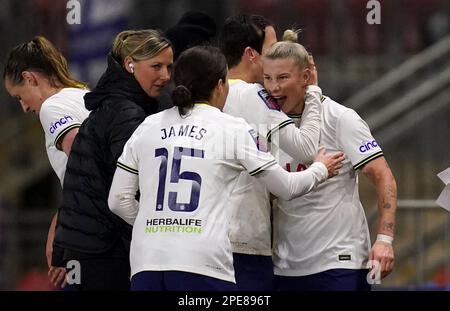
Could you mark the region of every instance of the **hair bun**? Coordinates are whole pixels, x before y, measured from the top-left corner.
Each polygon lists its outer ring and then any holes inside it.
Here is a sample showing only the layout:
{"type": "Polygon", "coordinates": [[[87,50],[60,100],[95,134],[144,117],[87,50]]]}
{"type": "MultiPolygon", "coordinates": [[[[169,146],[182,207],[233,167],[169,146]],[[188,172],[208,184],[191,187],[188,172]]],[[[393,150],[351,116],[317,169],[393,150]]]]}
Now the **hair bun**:
{"type": "Polygon", "coordinates": [[[298,38],[299,34],[301,31],[300,29],[296,30],[290,29],[288,29],[284,31],[283,35],[282,40],[285,41],[296,43],[298,43],[298,38]]]}
{"type": "Polygon", "coordinates": [[[179,107],[183,107],[187,105],[191,102],[191,95],[192,95],[190,91],[186,86],[182,85],[178,85],[173,91],[172,94],[172,98],[174,105],[179,107]]]}

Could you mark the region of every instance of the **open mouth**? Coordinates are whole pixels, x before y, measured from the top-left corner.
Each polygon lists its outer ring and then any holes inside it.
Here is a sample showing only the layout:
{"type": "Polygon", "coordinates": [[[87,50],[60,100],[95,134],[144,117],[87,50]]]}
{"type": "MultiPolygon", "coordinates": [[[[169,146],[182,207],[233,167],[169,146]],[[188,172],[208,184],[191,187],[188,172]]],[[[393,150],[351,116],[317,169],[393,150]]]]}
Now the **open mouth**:
{"type": "Polygon", "coordinates": [[[272,97],[280,106],[284,106],[283,105],[286,101],[287,97],[285,96],[272,96],[272,97]]]}

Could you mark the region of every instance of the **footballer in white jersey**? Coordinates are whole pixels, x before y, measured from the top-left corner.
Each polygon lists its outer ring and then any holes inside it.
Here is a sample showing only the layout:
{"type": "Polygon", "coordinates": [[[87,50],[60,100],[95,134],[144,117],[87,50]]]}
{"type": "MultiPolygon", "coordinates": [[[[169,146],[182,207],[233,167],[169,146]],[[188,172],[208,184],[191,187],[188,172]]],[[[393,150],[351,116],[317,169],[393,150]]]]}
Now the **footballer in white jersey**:
{"type": "MultiPolygon", "coordinates": [[[[277,205],[274,209],[274,271],[276,275],[287,276],[301,276],[313,274],[332,269],[365,269],[370,248],[370,240],[368,227],[363,208],[360,201],[358,191],[358,169],[376,158],[383,156],[383,152],[371,133],[367,125],[355,111],[339,104],[327,97],[323,97],[323,116],[320,146],[331,152],[336,151],[343,151],[347,157],[337,176],[320,185],[316,190],[297,199],[289,201],[277,199],[277,205]]],[[[309,165],[294,160],[282,151],[279,164],[289,171],[302,171],[309,165]]],[[[298,117],[293,119],[297,124],[301,121],[298,117]]]]}
{"type": "MultiPolygon", "coordinates": [[[[253,15],[240,14],[226,19],[220,35],[220,42],[222,50],[227,58],[230,71],[230,93],[224,108],[224,112],[243,118],[257,131],[260,149],[270,151],[270,143],[282,146],[283,150],[297,159],[310,163],[318,151],[318,144],[320,129],[320,102],[321,90],[317,87],[311,87],[305,110],[305,125],[298,129],[294,126],[289,118],[280,110],[280,106],[258,83],[263,81],[263,68],[262,59],[269,48],[277,42],[276,34],[273,23],[260,15],[253,15]]],[[[262,290],[267,291],[273,289],[273,269],[271,243],[270,197],[268,191],[246,173],[243,172],[234,192],[234,201],[230,203],[237,209],[234,213],[231,234],[233,245],[237,284],[240,290],[262,290]],[[237,213],[241,206],[250,207],[245,213],[237,213]]],[[[311,81],[307,84],[317,84],[311,81]]]]}
{"type": "MultiPolygon", "coordinates": [[[[90,112],[85,108],[84,99],[84,95],[90,91],[86,89],[67,87],[46,99],[41,106],[39,113],[39,118],[45,134],[45,139],[46,149],[49,161],[52,167],[59,179],[61,186],[63,185],[68,157],[66,153],[68,149],[63,150],[63,141],[69,141],[70,147],[78,130],[82,123],[88,116],[90,112]]],[[[57,219],[57,213],[52,219],[49,230],[46,248],[46,252],[48,264],[50,266],[52,250],[53,237],[57,219]]],[[[65,273],[65,269],[58,268],[52,271],[52,275],[59,273],[65,273]]]]}
{"type": "MultiPolygon", "coordinates": [[[[51,165],[62,185],[66,169],[67,157],[71,149],[72,143],[78,132],[78,128],[89,113],[84,107],[84,95],[87,91],[85,83],[76,80],[70,75],[65,57],[45,37],[37,36],[31,40],[20,44],[10,51],[4,69],[4,77],[5,87],[9,94],[17,99],[25,113],[33,112],[39,116],[45,135],[47,154],[51,165]]],[[[49,274],[51,279],[64,279],[65,269],[59,268],[52,270],[51,263],[53,235],[56,224],[56,214],[50,225],[46,248],[47,263],[50,269],[49,274]]],[[[58,282],[53,282],[56,287],[58,282]]]]}
{"type": "MultiPolygon", "coordinates": [[[[394,257],[392,248],[393,230],[395,220],[396,194],[395,180],[383,156],[381,149],[373,138],[367,125],[354,111],[324,97],[322,107],[322,122],[320,132],[320,146],[330,152],[343,151],[346,155],[346,159],[337,177],[328,181],[315,191],[305,196],[300,200],[287,201],[279,198],[278,206],[274,210],[274,244],[275,286],[277,290],[369,290],[370,286],[367,280],[368,269],[375,266],[371,261],[369,268],[365,264],[369,258],[378,261],[382,277],[392,270],[394,257]],[[358,168],[374,183],[378,196],[378,209],[380,216],[379,237],[370,250],[369,233],[365,216],[358,194],[358,168]]],[[[286,41],[276,43],[266,53],[264,63],[264,84],[269,93],[276,99],[286,113],[304,114],[305,110],[303,99],[309,68],[305,69],[298,65],[311,62],[312,58],[303,46],[296,42],[298,32],[287,30],[283,37],[286,41]]],[[[284,154],[280,149],[280,164],[288,170],[301,170],[309,164],[284,154]]],[[[298,119],[296,125],[302,124],[305,120],[298,119]]]]}
{"type": "MultiPolygon", "coordinates": [[[[270,195],[265,186],[246,172],[242,172],[236,187],[233,191],[233,200],[229,203],[236,209],[233,215],[232,227],[230,235],[234,252],[247,254],[271,256],[272,252],[271,242],[270,195]],[[244,205],[246,210],[241,210],[244,205]]],[[[281,111],[277,103],[271,98],[260,84],[230,79],[230,90],[224,108],[224,112],[234,116],[243,118],[257,131],[259,148],[264,151],[271,151],[273,155],[278,149],[270,150],[269,146],[279,146],[281,143],[278,131],[287,126],[293,126],[293,121],[286,114],[281,111]]],[[[308,89],[306,99],[305,117],[307,121],[306,125],[319,128],[321,107],[320,101],[321,89],[317,86],[310,85],[308,89]]],[[[310,158],[307,152],[301,152],[299,147],[297,151],[299,157],[306,160],[310,158]]],[[[306,144],[308,137],[300,137],[300,144],[306,144]]],[[[318,150],[313,145],[308,147],[314,151],[308,152],[314,155],[318,150]]],[[[283,140],[293,136],[291,131],[283,140]]],[[[305,134],[309,134],[298,132],[298,136],[305,134]]],[[[283,141],[283,146],[287,146],[287,142],[283,141]]],[[[314,140],[312,132],[310,139],[314,140]]]]}
{"type": "Polygon", "coordinates": [[[51,165],[59,179],[62,186],[68,157],[62,150],[60,145],[63,136],[73,129],[80,127],[82,123],[87,117],[89,113],[84,104],[84,95],[89,91],[85,89],[73,88],[63,88],[62,90],[46,99],[42,105],[39,114],[40,121],[45,134],[45,141],[47,153],[51,165]]]}
{"type": "Polygon", "coordinates": [[[200,274],[232,282],[234,278],[230,243],[228,237],[228,223],[231,211],[228,200],[240,172],[245,169],[254,174],[263,169],[275,164],[275,160],[268,154],[258,151],[252,136],[253,130],[242,121],[222,113],[217,108],[204,104],[197,104],[188,118],[181,118],[176,107],[149,117],[142,123],[124,147],[124,151],[118,162],[118,167],[139,174],[140,210],[134,223],[131,247],[131,270],[132,276],[140,271],[177,270],[200,274]],[[228,148],[233,148],[232,142],[242,144],[239,149],[245,152],[239,161],[235,150],[227,150],[227,141],[231,143],[228,148]]]}

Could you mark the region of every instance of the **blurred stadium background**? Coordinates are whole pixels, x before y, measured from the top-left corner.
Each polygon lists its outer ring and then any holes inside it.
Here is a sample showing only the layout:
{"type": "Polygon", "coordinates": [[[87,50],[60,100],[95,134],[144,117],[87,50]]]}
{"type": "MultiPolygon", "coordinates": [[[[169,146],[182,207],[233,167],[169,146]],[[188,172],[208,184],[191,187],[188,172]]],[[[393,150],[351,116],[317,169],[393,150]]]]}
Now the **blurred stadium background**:
{"type": "MultiPolygon", "coordinates": [[[[128,28],[158,28],[164,30],[174,25],[186,10],[201,10],[211,15],[220,27],[227,16],[242,12],[263,14],[276,23],[279,37],[284,29],[294,26],[302,28],[301,42],[314,54],[318,68],[320,84],[325,94],[354,109],[368,122],[376,138],[381,145],[397,179],[399,198],[395,243],[396,265],[393,273],[374,289],[384,290],[450,289],[450,214],[433,203],[444,186],[435,175],[450,165],[450,0],[381,0],[381,25],[369,25],[366,20],[366,0],[142,0],[81,0],[81,25],[69,25],[66,21],[67,10],[65,0],[1,0],[0,5],[0,58],[2,71],[7,52],[14,46],[39,34],[46,36],[57,45],[70,60],[72,72],[93,87],[106,65],[105,57],[115,33],[128,28]]],[[[45,244],[49,222],[62,198],[59,183],[48,162],[44,146],[44,136],[38,120],[34,115],[23,115],[19,104],[8,96],[2,84],[0,94],[0,290],[52,289],[46,279],[45,244]]],[[[363,175],[360,179],[360,191],[373,234],[376,227],[376,193],[363,175]]]]}

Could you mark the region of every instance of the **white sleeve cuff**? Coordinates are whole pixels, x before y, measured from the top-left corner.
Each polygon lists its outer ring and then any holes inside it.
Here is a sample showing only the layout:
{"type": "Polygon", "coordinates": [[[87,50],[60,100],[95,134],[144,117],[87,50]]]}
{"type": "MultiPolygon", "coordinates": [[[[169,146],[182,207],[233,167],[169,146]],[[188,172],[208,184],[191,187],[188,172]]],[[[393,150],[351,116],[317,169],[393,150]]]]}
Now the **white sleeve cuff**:
{"type": "Polygon", "coordinates": [[[284,200],[289,200],[303,195],[313,190],[322,182],[326,180],[328,176],[328,172],[324,164],[315,162],[306,170],[299,172],[290,173],[284,170],[281,166],[277,165],[273,166],[271,170],[267,170],[256,176],[267,188],[274,195],[284,200]]]}
{"type": "Polygon", "coordinates": [[[320,97],[322,95],[322,91],[320,87],[316,85],[308,85],[306,89],[306,91],[307,93],[312,92],[316,92],[320,93],[320,97]]]}

